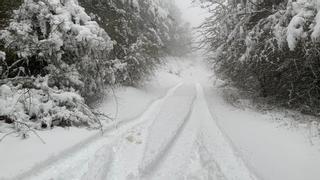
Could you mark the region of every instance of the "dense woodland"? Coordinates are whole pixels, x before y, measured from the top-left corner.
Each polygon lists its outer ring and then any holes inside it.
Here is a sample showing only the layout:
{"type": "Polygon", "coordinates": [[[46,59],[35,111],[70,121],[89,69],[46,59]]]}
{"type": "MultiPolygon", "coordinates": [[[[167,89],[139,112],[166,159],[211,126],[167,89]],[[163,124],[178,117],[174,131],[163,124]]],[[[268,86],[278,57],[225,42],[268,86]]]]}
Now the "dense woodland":
{"type": "MultiPolygon", "coordinates": [[[[107,117],[91,109],[90,105],[114,87],[124,85],[137,86],[147,78],[161,62],[162,57],[184,55],[191,51],[191,29],[189,23],[184,23],[174,1],[165,0],[18,0],[1,0],[0,13],[0,122],[11,124],[17,129],[45,129],[56,126],[82,126],[100,128],[100,116],[107,117]]],[[[199,27],[202,39],[201,48],[206,48],[215,73],[229,84],[237,88],[256,101],[295,109],[307,114],[320,115],[320,105],[320,3],[316,0],[193,0],[208,10],[211,16],[199,27]]]]}
{"type": "Polygon", "coordinates": [[[56,126],[84,126],[98,129],[101,125],[100,116],[107,117],[99,112],[95,112],[88,106],[106,92],[115,86],[122,85],[131,85],[136,86],[153,72],[154,68],[161,62],[161,57],[170,55],[179,56],[189,52],[191,44],[190,28],[188,24],[183,22],[180,13],[173,1],[153,0],[24,0],[19,1],[1,0],[0,9],[0,123],[14,124],[14,128],[20,131],[28,131],[32,129],[46,129],[56,126]]]}
{"type": "Polygon", "coordinates": [[[296,109],[308,114],[319,115],[320,111],[320,17],[320,2],[316,0],[230,0],[226,1],[222,0],[198,0],[201,6],[208,9],[211,15],[200,28],[202,34],[205,38],[202,42],[209,52],[209,60],[213,63],[216,74],[223,79],[252,97],[257,101],[296,109]]]}

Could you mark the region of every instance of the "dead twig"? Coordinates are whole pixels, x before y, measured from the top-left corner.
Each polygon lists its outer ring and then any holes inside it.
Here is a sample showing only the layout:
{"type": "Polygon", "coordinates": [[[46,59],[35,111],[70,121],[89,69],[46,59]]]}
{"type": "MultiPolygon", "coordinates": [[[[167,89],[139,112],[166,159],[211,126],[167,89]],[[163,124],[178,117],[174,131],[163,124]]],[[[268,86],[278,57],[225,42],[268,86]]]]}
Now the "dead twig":
{"type": "Polygon", "coordinates": [[[108,119],[113,121],[115,119],[103,113],[99,112],[93,112],[94,115],[104,117],[108,119]]]}
{"type": "Polygon", "coordinates": [[[40,135],[32,128],[27,124],[23,122],[16,120],[13,121],[19,124],[23,125],[28,128],[28,131],[30,131],[34,133],[40,140],[43,144],[47,144],[46,143],[40,135]]]}
{"type": "Polygon", "coordinates": [[[92,119],[98,123],[99,123],[101,133],[104,134],[103,126],[101,121],[95,114],[92,109],[85,104],[81,102],[80,103],[81,107],[85,110],[84,112],[88,117],[92,119]]]}
{"type": "MultiPolygon", "coordinates": [[[[23,122],[16,120],[13,119],[14,123],[16,123],[24,126],[27,127],[28,131],[26,132],[32,131],[30,132],[34,133],[43,144],[47,144],[46,143],[42,137],[32,128],[27,124],[23,122]]],[[[6,134],[2,137],[0,138],[0,142],[1,142],[7,137],[12,134],[17,133],[18,133],[18,129],[17,131],[13,131],[6,134]]]]}

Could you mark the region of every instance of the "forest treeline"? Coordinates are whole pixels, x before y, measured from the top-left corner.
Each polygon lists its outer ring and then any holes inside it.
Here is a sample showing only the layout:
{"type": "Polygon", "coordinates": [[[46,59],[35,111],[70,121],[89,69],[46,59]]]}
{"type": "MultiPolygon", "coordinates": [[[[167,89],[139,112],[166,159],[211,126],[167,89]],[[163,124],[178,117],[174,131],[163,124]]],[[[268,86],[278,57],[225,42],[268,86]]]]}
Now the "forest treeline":
{"type": "Polygon", "coordinates": [[[207,0],[196,0],[203,8],[207,8],[211,16],[207,18],[200,28],[201,33],[205,37],[202,41],[204,47],[206,47],[209,53],[209,60],[213,63],[216,74],[227,82],[250,95],[254,100],[266,102],[274,105],[292,108],[308,114],[319,115],[320,109],[320,2],[316,0],[207,0]]]}
{"type": "Polygon", "coordinates": [[[173,1],[167,0],[19,0],[15,1],[9,0],[1,0],[0,11],[0,123],[12,124],[15,129],[47,128],[58,126],[76,126],[101,127],[99,116],[107,117],[99,112],[95,112],[87,105],[108,90],[117,85],[137,85],[152,73],[154,69],[160,62],[161,57],[170,55],[175,56],[183,55],[190,51],[191,39],[189,24],[183,22],[178,9],[173,1]]]}

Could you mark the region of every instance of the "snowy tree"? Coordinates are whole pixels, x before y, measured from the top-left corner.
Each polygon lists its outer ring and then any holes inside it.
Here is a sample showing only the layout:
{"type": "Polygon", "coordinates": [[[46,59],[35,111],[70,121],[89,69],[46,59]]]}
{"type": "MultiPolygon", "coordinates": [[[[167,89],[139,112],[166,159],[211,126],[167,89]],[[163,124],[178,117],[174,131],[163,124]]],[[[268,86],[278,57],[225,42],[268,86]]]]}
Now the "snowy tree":
{"type": "Polygon", "coordinates": [[[315,0],[303,0],[291,1],[281,0],[269,1],[265,0],[253,1],[247,1],[244,8],[234,6],[235,1],[222,3],[222,1],[214,0],[202,1],[203,5],[207,7],[212,14],[202,26],[201,30],[205,38],[203,42],[210,52],[210,57],[215,65],[215,69],[218,75],[237,87],[245,91],[251,93],[255,98],[260,97],[271,103],[297,109],[307,113],[317,114],[320,110],[318,107],[320,103],[319,98],[320,91],[319,84],[320,66],[318,53],[319,47],[319,3],[315,0]]]}
{"type": "Polygon", "coordinates": [[[5,67],[7,72],[1,76],[8,77],[26,75],[37,75],[50,74],[50,85],[64,89],[73,88],[80,91],[83,95],[88,96],[101,91],[106,80],[112,85],[113,70],[110,70],[112,64],[109,58],[109,53],[113,47],[113,43],[108,35],[96,22],[91,20],[91,17],[86,14],[83,8],[78,5],[76,1],[69,0],[62,3],[59,1],[38,1],[26,0],[19,10],[15,11],[15,16],[9,27],[5,30],[1,32],[1,38],[5,43],[5,47],[11,50],[15,51],[16,55],[19,60],[13,63],[17,64],[13,67],[18,67],[18,71],[12,67],[5,67]],[[44,69],[37,68],[32,66],[39,66],[44,69]]]}
{"type": "Polygon", "coordinates": [[[78,94],[80,94],[87,99],[105,90],[104,86],[115,84],[114,77],[121,65],[113,66],[116,62],[111,60],[109,57],[110,52],[113,48],[113,43],[108,35],[84,10],[75,0],[55,1],[40,0],[42,1],[25,0],[18,10],[14,11],[14,16],[8,27],[1,31],[0,39],[4,44],[6,53],[1,53],[1,78],[0,83],[2,89],[10,89],[9,97],[1,92],[1,101],[0,116],[5,116],[17,125],[23,125],[29,128],[48,128],[54,125],[66,126],[77,125],[85,125],[89,127],[97,127],[99,121],[85,103],[85,99],[78,94]]]}
{"type": "MultiPolygon", "coordinates": [[[[151,74],[162,56],[171,55],[173,46],[178,46],[178,41],[188,38],[189,34],[188,27],[183,26],[180,18],[175,5],[172,1],[148,0],[48,0],[25,0],[12,6],[12,2],[7,2],[1,6],[1,12],[9,12],[6,7],[19,8],[12,13],[12,20],[8,20],[9,16],[1,14],[1,20],[8,22],[6,27],[0,31],[0,119],[5,119],[7,123],[11,123],[17,131],[27,132],[33,129],[48,128],[56,126],[84,126],[96,128],[101,127],[98,117],[102,115],[93,111],[86,103],[95,102],[110,86],[121,85],[136,85],[151,74]]],[[[178,48],[187,47],[181,44],[178,48]]]]}
{"type": "Polygon", "coordinates": [[[121,82],[127,84],[134,85],[138,83],[144,78],[148,76],[159,62],[159,58],[172,53],[172,45],[180,45],[180,48],[184,48],[188,47],[188,43],[184,43],[184,45],[177,44],[182,38],[186,39],[189,35],[187,31],[188,30],[182,31],[182,21],[179,14],[175,14],[178,10],[173,1],[143,0],[132,1],[128,0],[119,1],[115,0],[107,0],[103,1],[99,0],[79,0],[80,4],[85,7],[87,12],[92,14],[101,27],[106,30],[115,43],[114,48],[111,52],[112,59],[117,59],[127,65],[125,68],[126,73],[121,72],[116,75],[117,82],[121,82]],[[175,37],[182,37],[178,39],[175,37]]]}

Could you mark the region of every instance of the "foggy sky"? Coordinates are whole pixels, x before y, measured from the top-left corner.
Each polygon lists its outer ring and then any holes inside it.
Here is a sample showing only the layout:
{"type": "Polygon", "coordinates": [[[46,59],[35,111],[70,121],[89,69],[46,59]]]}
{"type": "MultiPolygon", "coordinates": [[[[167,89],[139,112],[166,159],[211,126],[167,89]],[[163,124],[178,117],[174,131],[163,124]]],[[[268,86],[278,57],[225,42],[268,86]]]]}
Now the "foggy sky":
{"type": "Polygon", "coordinates": [[[196,7],[196,6],[191,4],[192,0],[175,0],[176,2],[176,3],[182,12],[183,13],[183,17],[186,21],[190,22],[193,27],[196,27],[200,25],[203,21],[205,17],[206,11],[200,8],[201,7],[196,7]]]}

